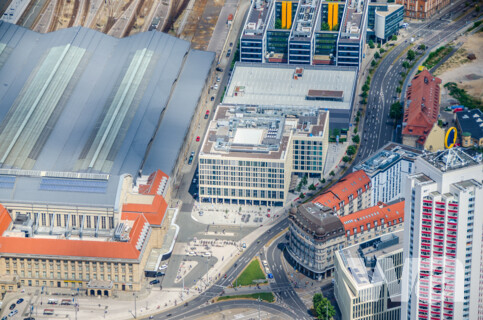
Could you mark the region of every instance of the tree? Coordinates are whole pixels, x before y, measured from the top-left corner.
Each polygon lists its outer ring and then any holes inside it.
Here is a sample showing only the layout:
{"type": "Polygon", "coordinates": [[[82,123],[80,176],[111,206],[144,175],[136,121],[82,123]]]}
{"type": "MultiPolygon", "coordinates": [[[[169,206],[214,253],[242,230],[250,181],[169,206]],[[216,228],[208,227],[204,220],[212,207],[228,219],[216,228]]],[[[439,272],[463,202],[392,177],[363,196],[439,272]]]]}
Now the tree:
{"type": "Polygon", "coordinates": [[[329,174],[329,175],[334,176],[335,176],[334,170],[333,172],[332,170],[329,174]]]}
{"type": "Polygon", "coordinates": [[[282,29],[282,23],[281,19],[276,19],[275,24],[275,29],[282,29]]]}
{"type": "Polygon", "coordinates": [[[340,129],[336,128],[334,130],[333,128],[333,133],[335,137],[340,136],[340,129]]]}
{"type": "Polygon", "coordinates": [[[327,183],[326,182],[325,178],[323,178],[319,181],[323,184],[327,183]]]}
{"type": "Polygon", "coordinates": [[[398,93],[401,93],[402,91],[401,87],[399,85],[396,89],[397,94],[398,93]]]}
{"type": "Polygon", "coordinates": [[[368,91],[370,89],[369,85],[365,84],[362,86],[362,90],[364,91],[368,91]]]}
{"type": "Polygon", "coordinates": [[[475,5],[475,12],[479,12],[480,10],[480,9],[479,5],[475,5]]]}
{"type": "Polygon", "coordinates": [[[393,41],[397,41],[397,36],[396,35],[392,35],[391,40],[393,41]]]}
{"type": "Polygon", "coordinates": [[[318,320],[319,319],[324,320],[328,320],[335,316],[336,313],[334,307],[333,307],[328,299],[324,297],[320,293],[316,293],[313,298],[313,304],[314,312],[316,315],[318,320]]]}
{"type": "Polygon", "coordinates": [[[341,159],[344,160],[342,161],[346,163],[351,161],[351,157],[347,156],[345,156],[341,159]]]}
{"type": "Polygon", "coordinates": [[[397,120],[402,118],[403,112],[403,110],[401,102],[398,101],[398,102],[393,103],[390,108],[390,115],[389,113],[390,118],[395,119],[397,120]]]}
{"type": "Polygon", "coordinates": [[[321,26],[321,30],[324,31],[329,31],[330,29],[330,27],[328,23],[322,23],[321,26]]]}
{"type": "Polygon", "coordinates": [[[301,199],[305,198],[305,197],[304,193],[300,193],[299,198],[301,199]]]}
{"type": "Polygon", "coordinates": [[[307,188],[312,191],[315,190],[316,190],[316,188],[314,184],[312,184],[307,188]]]}
{"type": "Polygon", "coordinates": [[[301,182],[303,186],[304,185],[307,185],[308,181],[307,179],[307,175],[305,174],[302,178],[301,182]]]}
{"type": "Polygon", "coordinates": [[[379,53],[380,52],[375,52],[374,57],[375,59],[379,59],[381,57],[379,53]]]}
{"type": "Polygon", "coordinates": [[[357,131],[357,127],[355,127],[353,132],[355,133],[353,134],[357,134],[358,130],[357,131]]]}
{"type": "Polygon", "coordinates": [[[385,52],[385,49],[384,48],[380,48],[379,51],[381,54],[385,52]]]}
{"type": "Polygon", "coordinates": [[[377,61],[373,60],[371,62],[371,66],[374,67],[375,67],[377,63],[375,62],[377,61]]]}
{"type": "Polygon", "coordinates": [[[411,61],[415,59],[415,55],[416,56],[414,51],[413,50],[409,50],[407,54],[407,59],[411,61]]]}
{"type": "Polygon", "coordinates": [[[367,98],[368,95],[367,91],[363,91],[361,95],[362,98],[367,98]]]}
{"type": "Polygon", "coordinates": [[[371,49],[374,49],[375,47],[373,40],[370,40],[369,39],[368,44],[371,49]]]}
{"type": "Polygon", "coordinates": [[[355,154],[356,152],[356,147],[353,145],[352,145],[348,147],[347,150],[347,155],[351,156],[355,154]]]}
{"type": "Polygon", "coordinates": [[[418,47],[419,50],[425,50],[426,49],[426,45],[424,44],[420,44],[418,47]]]}
{"type": "Polygon", "coordinates": [[[404,61],[402,65],[403,67],[403,68],[407,69],[411,66],[410,65],[408,61],[404,61]]]}
{"type": "Polygon", "coordinates": [[[381,48],[381,44],[379,42],[377,45],[378,48],[381,48]]]}
{"type": "Polygon", "coordinates": [[[357,144],[360,142],[360,138],[359,135],[356,135],[352,137],[352,141],[357,144]]]}

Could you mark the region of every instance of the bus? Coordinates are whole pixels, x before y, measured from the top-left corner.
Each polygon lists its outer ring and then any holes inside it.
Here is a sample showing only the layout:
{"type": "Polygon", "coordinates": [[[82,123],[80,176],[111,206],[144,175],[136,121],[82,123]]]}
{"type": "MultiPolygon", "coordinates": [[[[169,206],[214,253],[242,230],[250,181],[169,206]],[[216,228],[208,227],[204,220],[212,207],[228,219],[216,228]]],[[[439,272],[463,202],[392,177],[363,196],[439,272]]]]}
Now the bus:
{"type": "Polygon", "coordinates": [[[46,315],[54,315],[54,309],[44,309],[44,310],[43,314],[46,315]]]}

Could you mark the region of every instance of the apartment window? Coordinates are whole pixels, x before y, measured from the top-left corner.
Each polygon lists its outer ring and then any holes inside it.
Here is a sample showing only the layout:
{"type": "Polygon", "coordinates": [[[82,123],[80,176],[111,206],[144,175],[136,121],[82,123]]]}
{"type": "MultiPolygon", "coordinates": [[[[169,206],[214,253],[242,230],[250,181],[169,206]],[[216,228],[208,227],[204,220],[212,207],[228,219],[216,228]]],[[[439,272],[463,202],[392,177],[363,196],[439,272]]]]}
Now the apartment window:
{"type": "Polygon", "coordinates": [[[91,228],[91,216],[86,216],[87,228],[91,228]]]}
{"type": "Polygon", "coordinates": [[[106,218],[104,215],[101,219],[101,228],[106,229],[106,218]]]}
{"type": "Polygon", "coordinates": [[[60,214],[58,214],[56,215],[57,219],[56,218],[57,222],[57,226],[62,226],[61,219],[62,218],[60,214]]]}
{"type": "Polygon", "coordinates": [[[77,216],[73,215],[71,217],[71,223],[72,227],[75,227],[76,225],[76,217],[77,216]]]}

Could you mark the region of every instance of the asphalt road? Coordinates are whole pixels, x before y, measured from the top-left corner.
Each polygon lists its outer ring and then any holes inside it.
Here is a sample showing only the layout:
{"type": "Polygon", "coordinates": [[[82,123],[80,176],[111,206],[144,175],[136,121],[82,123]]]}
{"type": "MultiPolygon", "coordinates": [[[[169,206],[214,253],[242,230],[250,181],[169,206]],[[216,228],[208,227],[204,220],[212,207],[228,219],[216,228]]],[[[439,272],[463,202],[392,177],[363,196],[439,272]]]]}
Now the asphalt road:
{"type": "MultiPolygon", "coordinates": [[[[226,278],[222,276],[212,287],[194,299],[188,302],[188,306],[180,302],[179,306],[175,308],[155,316],[154,319],[165,319],[169,313],[171,318],[175,319],[196,314],[210,301],[214,298],[221,295],[225,287],[230,286],[235,280],[238,275],[242,271],[244,267],[263,247],[270,239],[288,226],[288,220],[284,219],[271,228],[264,234],[241,255],[234,265],[226,274],[226,278]]],[[[290,314],[292,312],[281,307],[276,307],[286,314],[290,314]]],[[[230,301],[230,305],[234,306],[236,301],[230,301]]],[[[258,308],[258,302],[255,301],[255,304],[258,308]]],[[[214,307],[213,312],[216,312],[216,307],[214,307]]],[[[294,317],[293,313],[290,317],[294,317]]],[[[212,305],[216,306],[218,303],[212,305]]]]}
{"type": "Polygon", "coordinates": [[[173,314],[174,315],[166,318],[170,319],[174,319],[197,318],[208,315],[225,310],[237,308],[242,309],[258,309],[262,311],[277,315],[284,316],[290,319],[295,319],[294,313],[287,309],[278,305],[264,302],[259,302],[252,300],[233,300],[229,301],[225,301],[214,304],[212,304],[187,312],[182,315],[177,316],[173,314]]]}
{"type": "Polygon", "coordinates": [[[270,284],[272,291],[277,296],[278,300],[284,304],[286,308],[290,309],[297,315],[295,319],[312,319],[307,308],[292,286],[288,277],[282,266],[282,255],[286,240],[284,235],[271,244],[266,255],[266,259],[276,282],[270,284]]]}
{"type": "MultiPolygon", "coordinates": [[[[395,89],[399,86],[399,82],[402,78],[400,73],[404,70],[402,65],[406,57],[405,53],[398,57],[412,42],[408,40],[393,49],[380,64],[372,77],[371,86],[368,97],[368,102],[364,119],[363,130],[361,144],[356,160],[348,171],[352,172],[352,167],[369,156],[390,141],[399,141],[401,131],[399,127],[395,133],[393,122],[389,117],[389,112],[391,104],[399,100],[395,89]]],[[[420,43],[424,43],[428,48],[427,53],[441,42],[447,40],[458,32],[460,28],[464,27],[472,13],[469,10],[466,16],[456,22],[449,19],[450,17],[457,18],[465,9],[464,1],[459,1],[448,7],[439,15],[425,23],[416,25],[412,24],[409,30],[412,36],[416,38],[423,38],[420,43]]],[[[403,86],[401,98],[404,99],[406,86],[403,86]]],[[[411,80],[408,75],[406,83],[411,80]]],[[[417,63],[414,68],[417,68],[417,63]]]]}

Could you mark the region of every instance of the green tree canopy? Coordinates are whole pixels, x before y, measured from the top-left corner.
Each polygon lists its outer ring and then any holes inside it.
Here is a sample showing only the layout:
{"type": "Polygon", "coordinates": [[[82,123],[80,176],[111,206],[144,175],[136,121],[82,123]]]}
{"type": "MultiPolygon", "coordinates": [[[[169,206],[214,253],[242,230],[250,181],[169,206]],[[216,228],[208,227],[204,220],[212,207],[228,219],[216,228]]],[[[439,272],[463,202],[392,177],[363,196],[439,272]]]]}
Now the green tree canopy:
{"type": "Polygon", "coordinates": [[[282,27],[282,23],[281,19],[276,19],[275,22],[275,29],[281,29],[282,27]]]}
{"type": "Polygon", "coordinates": [[[347,156],[345,156],[341,159],[344,160],[342,161],[346,163],[351,161],[351,157],[347,156]]]}
{"type": "Polygon", "coordinates": [[[316,190],[316,188],[314,184],[312,184],[307,188],[312,191],[315,190],[316,190]]]}
{"type": "Polygon", "coordinates": [[[397,41],[397,36],[396,35],[392,35],[391,40],[393,41],[397,41]]]}
{"type": "Polygon", "coordinates": [[[369,46],[372,50],[375,46],[373,40],[369,40],[368,43],[369,46]]]}
{"type": "Polygon", "coordinates": [[[352,145],[348,147],[347,150],[347,154],[350,156],[354,155],[356,152],[356,147],[353,145],[352,145]]]}
{"type": "Polygon", "coordinates": [[[390,115],[389,113],[390,118],[395,119],[397,120],[402,118],[403,112],[403,110],[401,102],[398,101],[398,102],[393,103],[390,108],[390,115]]]}
{"type": "Polygon", "coordinates": [[[363,92],[364,91],[368,91],[370,88],[368,84],[364,84],[362,87],[363,92]]]}
{"type": "Polygon", "coordinates": [[[379,59],[381,57],[379,53],[380,52],[375,52],[374,57],[374,58],[379,59]]]}
{"type": "Polygon", "coordinates": [[[352,137],[352,141],[357,144],[360,142],[360,138],[359,135],[356,135],[352,137]]]}
{"type": "Polygon", "coordinates": [[[316,293],[313,298],[313,305],[314,311],[317,317],[317,319],[324,320],[328,320],[335,316],[336,312],[335,313],[335,309],[327,298],[323,297],[321,293],[316,293]]]}
{"type": "Polygon", "coordinates": [[[330,29],[330,28],[329,24],[324,22],[324,23],[321,24],[321,30],[324,31],[329,31],[330,29]]]}
{"type": "Polygon", "coordinates": [[[416,56],[414,51],[413,50],[409,50],[407,53],[407,59],[411,61],[415,59],[415,55],[416,56]]]}
{"type": "Polygon", "coordinates": [[[420,44],[418,47],[419,50],[425,50],[426,49],[426,45],[424,44],[420,44]]]}
{"type": "Polygon", "coordinates": [[[410,65],[408,61],[404,61],[402,65],[403,67],[403,68],[407,69],[411,66],[410,65]]]}

